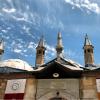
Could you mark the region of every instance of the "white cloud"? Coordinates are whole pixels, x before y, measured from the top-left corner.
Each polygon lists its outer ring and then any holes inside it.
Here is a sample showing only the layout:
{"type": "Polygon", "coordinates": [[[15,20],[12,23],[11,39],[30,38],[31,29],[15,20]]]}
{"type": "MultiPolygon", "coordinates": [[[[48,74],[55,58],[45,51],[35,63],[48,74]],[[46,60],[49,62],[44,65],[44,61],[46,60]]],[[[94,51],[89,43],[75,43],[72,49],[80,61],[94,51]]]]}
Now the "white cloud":
{"type": "Polygon", "coordinates": [[[23,51],[21,50],[16,48],[12,51],[16,53],[21,53],[23,51]]]}
{"type": "Polygon", "coordinates": [[[98,3],[94,2],[92,2],[89,0],[65,0],[65,2],[77,7],[81,9],[85,8],[89,10],[98,14],[100,14],[100,5],[99,7],[98,3]]]}
{"type": "Polygon", "coordinates": [[[25,25],[21,28],[27,33],[31,33],[29,32],[30,30],[30,28],[25,26],[25,25]]]}
{"type": "Polygon", "coordinates": [[[24,17],[23,16],[21,17],[12,16],[12,18],[18,21],[23,21],[28,22],[28,20],[24,17]]]}
{"type": "Polygon", "coordinates": [[[36,50],[35,49],[37,44],[33,43],[35,42],[31,42],[29,43],[27,48],[30,49],[36,50]]]}
{"type": "Polygon", "coordinates": [[[55,52],[55,48],[54,47],[47,44],[46,43],[46,47],[48,51],[50,51],[55,52]]]}
{"type": "Polygon", "coordinates": [[[6,0],[10,3],[13,1],[11,0],[6,0]]]}
{"type": "Polygon", "coordinates": [[[5,8],[2,8],[2,12],[3,11],[7,13],[12,13],[16,12],[16,9],[14,8],[9,9],[5,8]]]}
{"type": "Polygon", "coordinates": [[[64,50],[64,57],[66,58],[75,59],[79,59],[81,54],[78,52],[74,51],[70,49],[66,49],[68,50],[64,50]]]}
{"type": "Polygon", "coordinates": [[[7,33],[7,30],[2,29],[1,31],[4,33],[7,33]]]}
{"type": "Polygon", "coordinates": [[[46,19],[42,21],[45,21],[43,22],[46,26],[50,26],[48,27],[52,29],[57,28],[63,30],[64,30],[64,25],[62,21],[57,19],[55,15],[48,16],[50,15],[48,14],[42,19],[46,19]]]}
{"type": "Polygon", "coordinates": [[[55,48],[54,47],[47,44],[46,45],[46,56],[48,56],[48,54],[50,59],[50,56],[53,57],[55,56],[56,52],[55,48]]]}

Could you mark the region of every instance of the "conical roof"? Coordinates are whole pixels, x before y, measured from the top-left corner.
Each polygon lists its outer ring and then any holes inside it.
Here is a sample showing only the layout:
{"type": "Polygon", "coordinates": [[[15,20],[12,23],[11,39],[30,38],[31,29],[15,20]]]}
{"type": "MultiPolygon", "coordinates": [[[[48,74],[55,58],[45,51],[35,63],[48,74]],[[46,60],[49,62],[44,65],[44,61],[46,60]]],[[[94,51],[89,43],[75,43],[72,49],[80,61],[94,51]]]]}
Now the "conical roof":
{"type": "Polygon", "coordinates": [[[92,45],[92,44],[89,38],[88,39],[88,35],[86,33],[85,39],[84,46],[87,45],[92,45]]]}
{"type": "Polygon", "coordinates": [[[42,34],[42,37],[40,39],[37,47],[45,47],[44,38],[42,34]]]}

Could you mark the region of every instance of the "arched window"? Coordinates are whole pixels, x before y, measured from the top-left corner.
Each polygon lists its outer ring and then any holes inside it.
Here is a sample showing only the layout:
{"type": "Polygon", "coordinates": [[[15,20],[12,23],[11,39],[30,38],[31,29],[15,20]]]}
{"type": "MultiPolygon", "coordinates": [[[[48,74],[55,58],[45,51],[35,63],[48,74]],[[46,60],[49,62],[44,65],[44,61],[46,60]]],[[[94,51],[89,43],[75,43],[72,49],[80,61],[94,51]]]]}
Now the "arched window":
{"type": "Polygon", "coordinates": [[[41,50],[38,50],[38,54],[41,54],[41,50]]]}
{"type": "Polygon", "coordinates": [[[88,49],[89,54],[90,53],[90,49],[88,49]]]}
{"type": "Polygon", "coordinates": [[[58,95],[61,93],[57,92],[55,97],[48,99],[51,100],[68,100],[58,95]]]}

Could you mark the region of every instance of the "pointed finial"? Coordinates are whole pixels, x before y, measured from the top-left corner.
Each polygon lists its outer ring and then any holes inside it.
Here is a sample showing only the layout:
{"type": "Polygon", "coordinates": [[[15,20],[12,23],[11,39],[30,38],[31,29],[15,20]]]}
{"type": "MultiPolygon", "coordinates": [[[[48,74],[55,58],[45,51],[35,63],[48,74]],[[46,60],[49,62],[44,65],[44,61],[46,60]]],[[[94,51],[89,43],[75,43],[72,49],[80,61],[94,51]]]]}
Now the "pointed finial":
{"type": "Polygon", "coordinates": [[[44,38],[44,36],[42,35],[38,44],[38,47],[45,47],[44,38]]]}
{"type": "Polygon", "coordinates": [[[58,32],[57,44],[57,48],[63,48],[62,41],[62,39],[61,32],[58,32]]]}
{"type": "Polygon", "coordinates": [[[86,33],[85,39],[84,46],[87,45],[92,45],[91,41],[89,39],[87,34],[86,33]]]}
{"type": "Polygon", "coordinates": [[[63,45],[62,44],[62,39],[61,32],[58,32],[57,43],[56,49],[57,53],[57,57],[62,56],[63,45]]]}

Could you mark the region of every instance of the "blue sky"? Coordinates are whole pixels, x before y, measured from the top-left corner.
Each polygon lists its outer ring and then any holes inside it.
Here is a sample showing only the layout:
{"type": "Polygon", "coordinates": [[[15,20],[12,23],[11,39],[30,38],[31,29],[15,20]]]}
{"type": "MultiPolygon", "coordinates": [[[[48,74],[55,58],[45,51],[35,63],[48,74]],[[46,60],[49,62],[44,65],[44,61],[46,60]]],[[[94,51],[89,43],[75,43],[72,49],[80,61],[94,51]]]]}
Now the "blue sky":
{"type": "Polygon", "coordinates": [[[62,34],[64,49],[64,55],[66,59],[71,59],[83,65],[84,65],[83,49],[84,39],[85,34],[87,33],[95,48],[94,49],[95,64],[100,64],[100,58],[99,54],[100,46],[99,44],[100,40],[100,1],[98,0],[0,0],[0,38],[3,38],[5,42],[5,52],[3,56],[3,60],[8,59],[15,58],[13,59],[19,58],[26,61],[30,64],[34,66],[35,60],[35,48],[42,34],[44,34],[45,40],[45,44],[47,49],[45,57],[45,62],[47,62],[56,57],[55,47],[57,42],[57,33],[60,31],[62,34]]]}

